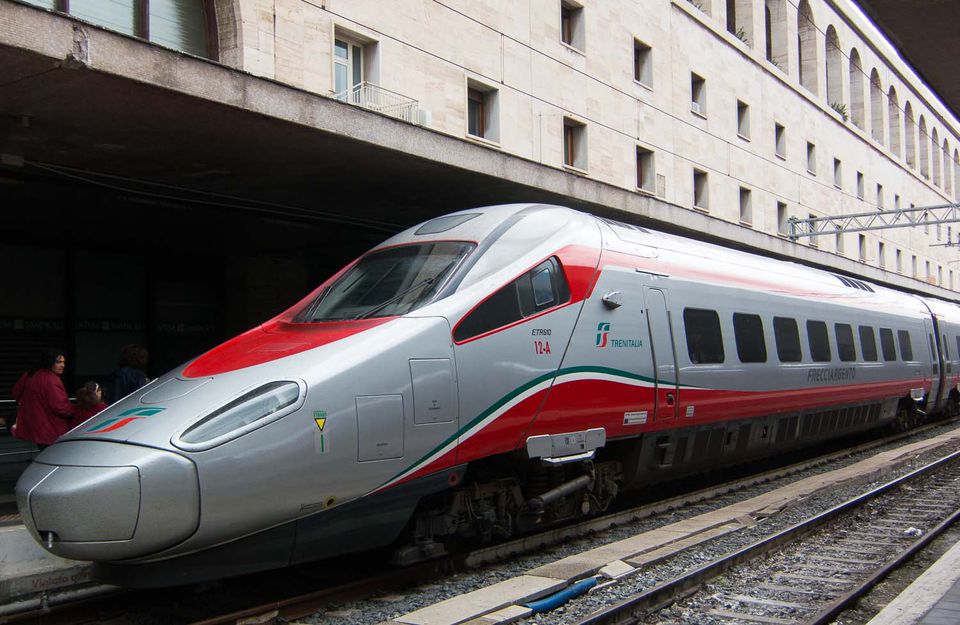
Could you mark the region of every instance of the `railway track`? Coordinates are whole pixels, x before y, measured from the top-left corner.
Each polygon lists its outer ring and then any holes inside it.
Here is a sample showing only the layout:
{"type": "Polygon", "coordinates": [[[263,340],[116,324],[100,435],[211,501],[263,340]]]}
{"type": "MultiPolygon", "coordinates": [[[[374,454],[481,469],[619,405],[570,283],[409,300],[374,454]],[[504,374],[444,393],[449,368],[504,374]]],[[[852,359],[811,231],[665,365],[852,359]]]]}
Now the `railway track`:
{"type": "MultiPolygon", "coordinates": [[[[870,453],[874,450],[920,437],[928,430],[943,430],[946,426],[941,423],[908,433],[895,435],[801,462],[590,520],[496,545],[431,561],[417,566],[366,575],[343,584],[326,584],[323,590],[287,594],[279,593],[269,600],[247,600],[248,607],[237,609],[213,609],[168,620],[154,618],[151,622],[190,623],[197,625],[217,625],[223,623],[269,623],[298,619],[331,607],[385,593],[400,592],[413,586],[447,578],[455,571],[462,571],[568,542],[589,535],[692,507],[710,507],[714,501],[760,485],[790,479],[805,472],[823,470],[848,458],[870,453]]],[[[121,625],[135,622],[124,613],[144,611],[135,607],[141,603],[156,603],[158,594],[138,591],[90,598],[85,601],[56,605],[48,601],[20,614],[0,617],[0,623],[42,622],[46,625],[61,623],[102,623],[121,625]]],[[[352,622],[348,611],[342,615],[345,622],[352,622]]],[[[244,600],[236,600],[233,605],[243,605],[244,600]]]]}
{"type": "Polygon", "coordinates": [[[693,612],[701,625],[723,624],[821,625],[829,622],[960,518],[960,452],[956,452],[778,533],[576,621],[578,625],[644,623],[658,607],[682,597],[670,610],[651,617],[658,623],[687,622],[693,612]],[[765,561],[759,562],[759,557],[777,552],[765,561]],[[706,583],[722,574],[724,578],[706,583]]]}

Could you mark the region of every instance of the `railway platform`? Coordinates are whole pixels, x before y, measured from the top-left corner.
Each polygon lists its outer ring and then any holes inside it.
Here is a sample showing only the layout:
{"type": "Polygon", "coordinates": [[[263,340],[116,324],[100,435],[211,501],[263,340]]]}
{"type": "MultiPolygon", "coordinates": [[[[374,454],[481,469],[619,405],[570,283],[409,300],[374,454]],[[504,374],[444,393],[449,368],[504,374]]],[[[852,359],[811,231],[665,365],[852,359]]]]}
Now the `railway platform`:
{"type": "Polygon", "coordinates": [[[870,621],[866,625],[954,625],[960,622],[960,544],[958,542],[870,621]]]}
{"type": "Polygon", "coordinates": [[[91,564],[63,559],[50,554],[36,543],[22,524],[13,523],[0,527],[0,618],[7,607],[14,607],[19,602],[30,599],[41,600],[43,592],[69,591],[93,583],[91,564]]]}

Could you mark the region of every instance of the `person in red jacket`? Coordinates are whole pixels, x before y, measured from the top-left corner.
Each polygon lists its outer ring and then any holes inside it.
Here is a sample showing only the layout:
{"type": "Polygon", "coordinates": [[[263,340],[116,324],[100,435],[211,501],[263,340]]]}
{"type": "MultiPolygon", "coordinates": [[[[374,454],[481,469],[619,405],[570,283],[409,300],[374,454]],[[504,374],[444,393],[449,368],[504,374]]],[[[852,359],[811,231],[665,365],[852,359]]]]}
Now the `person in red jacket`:
{"type": "Polygon", "coordinates": [[[70,402],[61,379],[66,361],[62,351],[47,349],[41,351],[39,366],[34,371],[24,373],[13,388],[13,398],[18,402],[16,423],[13,429],[13,435],[18,438],[32,442],[42,449],[53,443],[71,428],[71,421],[79,415],[77,410],[70,402]]]}

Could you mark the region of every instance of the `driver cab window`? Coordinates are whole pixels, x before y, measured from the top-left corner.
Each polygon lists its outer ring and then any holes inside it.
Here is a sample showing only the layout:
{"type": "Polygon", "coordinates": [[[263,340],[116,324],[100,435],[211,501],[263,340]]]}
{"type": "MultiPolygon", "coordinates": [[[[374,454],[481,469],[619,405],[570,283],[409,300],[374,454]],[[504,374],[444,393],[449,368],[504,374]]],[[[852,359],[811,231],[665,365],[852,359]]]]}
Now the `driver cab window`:
{"type": "Polygon", "coordinates": [[[554,258],[550,258],[497,291],[465,317],[454,330],[454,339],[460,342],[513,323],[569,301],[570,297],[569,288],[558,261],[554,258]]]}

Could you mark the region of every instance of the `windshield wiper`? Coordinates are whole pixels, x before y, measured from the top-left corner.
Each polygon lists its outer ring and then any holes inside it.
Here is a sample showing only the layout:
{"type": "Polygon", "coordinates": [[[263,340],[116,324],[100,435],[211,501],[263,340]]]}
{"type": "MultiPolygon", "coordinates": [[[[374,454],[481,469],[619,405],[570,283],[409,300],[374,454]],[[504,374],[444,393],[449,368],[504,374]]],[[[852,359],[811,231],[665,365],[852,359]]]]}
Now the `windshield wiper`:
{"type": "Polygon", "coordinates": [[[373,308],[357,315],[352,319],[357,320],[364,319],[381,310],[388,305],[397,301],[413,291],[434,283],[436,279],[431,277],[423,280],[403,290],[399,293],[384,301],[377,305],[373,308]]]}

